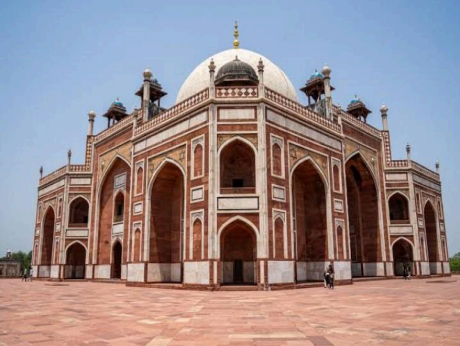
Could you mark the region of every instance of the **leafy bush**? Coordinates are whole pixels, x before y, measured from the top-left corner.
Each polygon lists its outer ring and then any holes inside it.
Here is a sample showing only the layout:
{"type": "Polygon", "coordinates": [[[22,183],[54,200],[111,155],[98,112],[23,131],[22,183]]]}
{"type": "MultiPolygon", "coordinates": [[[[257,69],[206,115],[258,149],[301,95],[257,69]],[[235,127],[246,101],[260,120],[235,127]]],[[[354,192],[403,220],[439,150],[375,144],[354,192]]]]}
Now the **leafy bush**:
{"type": "Polygon", "coordinates": [[[450,257],[450,264],[451,272],[460,272],[460,253],[456,253],[451,259],[450,257]]]}

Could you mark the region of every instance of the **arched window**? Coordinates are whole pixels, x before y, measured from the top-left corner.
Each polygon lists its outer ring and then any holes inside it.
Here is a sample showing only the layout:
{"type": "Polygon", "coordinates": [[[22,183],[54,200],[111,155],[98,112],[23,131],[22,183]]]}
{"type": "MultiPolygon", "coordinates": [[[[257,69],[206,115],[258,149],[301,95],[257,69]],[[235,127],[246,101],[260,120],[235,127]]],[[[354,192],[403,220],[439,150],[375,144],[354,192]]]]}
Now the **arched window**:
{"type": "Polygon", "coordinates": [[[220,155],[220,177],[221,193],[255,193],[255,156],[254,152],[250,146],[242,141],[238,140],[237,139],[223,149],[220,155]]]}
{"type": "Polygon", "coordinates": [[[273,175],[281,176],[282,174],[282,150],[279,144],[278,143],[274,143],[272,147],[272,151],[273,167],[272,165],[273,171],[273,175]]]}
{"type": "Polygon", "coordinates": [[[402,221],[404,222],[409,221],[408,203],[407,198],[406,198],[402,195],[400,193],[396,193],[389,199],[390,221],[398,223],[398,222],[402,221]]]}
{"type": "Polygon", "coordinates": [[[41,218],[41,206],[42,205],[38,206],[37,213],[37,218],[36,223],[39,223],[41,218]]]}
{"type": "Polygon", "coordinates": [[[334,164],[333,167],[333,175],[334,191],[338,191],[337,192],[341,190],[340,187],[340,174],[338,165],[334,164]]]}
{"type": "Polygon", "coordinates": [[[58,203],[58,213],[57,217],[61,217],[62,215],[62,198],[63,197],[59,198],[58,203]]]}
{"type": "Polygon", "coordinates": [[[284,259],[284,225],[283,220],[279,217],[277,217],[274,224],[275,228],[274,230],[275,234],[275,242],[274,246],[275,252],[275,256],[273,256],[277,259],[284,259]]]}
{"type": "Polygon", "coordinates": [[[139,167],[137,171],[136,180],[137,178],[136,185],[136,194],[141,194],[143,189],[143,168],[141,167],[139,167]]]}
{"type": "Polygon", "coordinates": [[[87,227],[88,225],[89,205],[87,201],[82,197],[78,197],[71,202],[69,209],[69,227],[87,227]]]}
{"type": "Polygon", "coordinates": [[[124,196],[122,192],[121,191],[116,195],[114,203],[114,222],[122,222],[124,218],[124,196]]]}
{"type": "Polygon", "coordinates": [[[201,144],[197,144],[194,150],[193,175],[195,177],[197,177],[203,175],[203,148],[201,144]]]}
{"type": "Polygon", "coordinates": [[[421,213],[421,207],[420,196],[417,192],[416,197],[416,207],[418,212],[421,213]]]}
{"type": "Polygon", "coordinates": [[[136,230],[134,234],[134,245],[133,258],[133,262],[136,263],[140,261],[140,250],[141,252],[140,245],[141,247],[140,241],[141,233],[139,229],[136,229],[136,230]]]}
{"type": "Polygon", "coordinates": [[[343,230],[341,226],[338,226],[337,229],[337,252],[338,258],[339,260],[343,260],[345,259],[344,257],[343,234],[343,230]]]}
{"type": "Polygon", "coordinates": [[[193,224],[193,258],[194,260],[201,259],[202,231],[202,224],[200,219],[196,219],[193,224]]]}

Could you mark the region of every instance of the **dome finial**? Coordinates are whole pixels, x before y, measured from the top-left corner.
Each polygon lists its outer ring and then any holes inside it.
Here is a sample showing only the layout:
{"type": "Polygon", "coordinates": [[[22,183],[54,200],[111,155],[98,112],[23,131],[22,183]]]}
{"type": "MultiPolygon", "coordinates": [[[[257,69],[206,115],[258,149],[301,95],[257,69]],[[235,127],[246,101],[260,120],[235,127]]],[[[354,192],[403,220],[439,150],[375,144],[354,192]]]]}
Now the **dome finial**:
{"type": "Polygon", "coordinates": [[[237,21],[235,21],[234,32],[234,40],[233,45],[235,49],[238,49],[239,47],[239,41],[238,37],[239,37],[238,25],[237,21]]]}

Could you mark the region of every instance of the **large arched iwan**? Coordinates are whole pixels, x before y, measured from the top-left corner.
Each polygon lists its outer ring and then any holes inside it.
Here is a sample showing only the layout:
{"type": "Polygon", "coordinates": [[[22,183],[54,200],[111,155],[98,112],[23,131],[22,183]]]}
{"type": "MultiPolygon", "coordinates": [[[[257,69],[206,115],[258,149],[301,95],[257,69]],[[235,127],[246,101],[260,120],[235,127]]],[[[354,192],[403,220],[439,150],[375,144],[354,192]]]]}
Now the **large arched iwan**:
{"type": "MultiPolygon", "coordinates": [[[[111,166],[105,176],[100,190],[99,205],[98,250],[98,264],[110,264],[111,253],[112,231],[114,224],[123,222],[123,234],[126,235],[128,227],[128,208],[124,207],[122,216],[118,218],[115,202],[115,195],[117,195],[118,199],[123,198],[124,202],[124,206],[128,206],[128,197],[130,193],[130,175],[131,169],[125,161],[117,157],[111,166]]],[[[123,236],[123,242],[122,247],[126,249],[127,236],[123,236]]],[[[126,257],[121,261],[126,263],[126,257]]]]}
{"type": "Polygon", "coordinates": [[[428,258],[430,265],[430,274],[438,274],[437,262],[439,262],[440,258],[438,248],[438,240],[436,222],[436,218],[435,209],[429,200],[425,205],[424,212],[425,226],[427,247],[428,249],[428,258]]]}
{"type": "Polygon", "coordinates": [[[182,277],[177,277],[177,273],[181,273],[182,259],[183,240],[181,237],[183,225],[184,211],[184,177],[182,172],[177,165],[167,161],[157,174],[151,189],[150,200],[150,243],[149,258],[150,262],[164,264],[158,267],[160,271],[170,271],[167,273],[161,273],[163,278],[171,278],[167,281],[179,282],[182,281],[182,277]]]}
{"type": "Polygon", "coordinates": [[[55,226],[55,213],[53,208],[49,207],[47,210],[45,215],[43,219],[43,230],[41,250],[41,265],[52,265],[52,259],[53,241],[55,226]]]}
{"type": "Polygon", "coordinates": [[[372,174],[364,161],[360,155],[356,154],[346,162],[346,177],[349,225],[351,257],[352,261],[352,272],[353,276],[377,276],[376,270],[372,271],[375,266],[369,266],[365,269],[366,263],[374,263],[382,261],[382,257],[380,243],[381,242],[379,229],[378,206],[378,200],[377,189],[372,174]]]}
{"type": "Polygon", "coordinates": [[[328,258],[327,231],[327,216],[326,187],[321,175],[315,165],[309,160],[305,160],[296,167],[292,175],[292,181],[293,217],[296,234],[297,268],[297,282],[322,280],[324,265],[328,258]]]}

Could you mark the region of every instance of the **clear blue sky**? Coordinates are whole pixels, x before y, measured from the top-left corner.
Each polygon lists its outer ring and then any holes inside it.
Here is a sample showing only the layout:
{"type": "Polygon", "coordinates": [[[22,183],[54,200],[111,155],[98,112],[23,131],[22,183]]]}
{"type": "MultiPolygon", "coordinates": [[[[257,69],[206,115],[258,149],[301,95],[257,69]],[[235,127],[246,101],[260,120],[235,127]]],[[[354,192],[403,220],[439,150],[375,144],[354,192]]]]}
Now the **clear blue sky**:
{"type": "Polygon", "coordinates": [[[99,116],[96,120],[96,130],[102,130],[106,124],[100,117],[117,96],[130,111],[139,105],[139,98],[133,95],[142,82],[142,71],[147,65],[169,94],[162,105],[171,106],[182,83],[197,64],[215,53],[232,47],[233,20],[239,20],[241,47],[261,53],[280,66],[298,89],[303,86],[307,77],[326,62],[332,69],[333,101],[345,106],[356,92],[371,109],[370,123],[381,128],[379,108],[383,100],[389,108],[389,120],[394,158],[405,158],[405,146],[408,141],[412,147],[412,158],[433,169],[436,158],[441,162],[444,202],[450,254],[460,252],[460,210],[458,202],[460,191],[456,173],[460,169],[459,108],[458,85],[460,81],[460,1],[338,1],[334,2],[316,1],[128,1],[113,1],[0,1],[0,141],[0,256],[9,248],[16,250],[31,250],[34,224],[39,166],[43,166],[46,174],[65,164],[67,148],[73,148],[73,163],[83,163],[88,110],[94,109],[99,116]]]}

